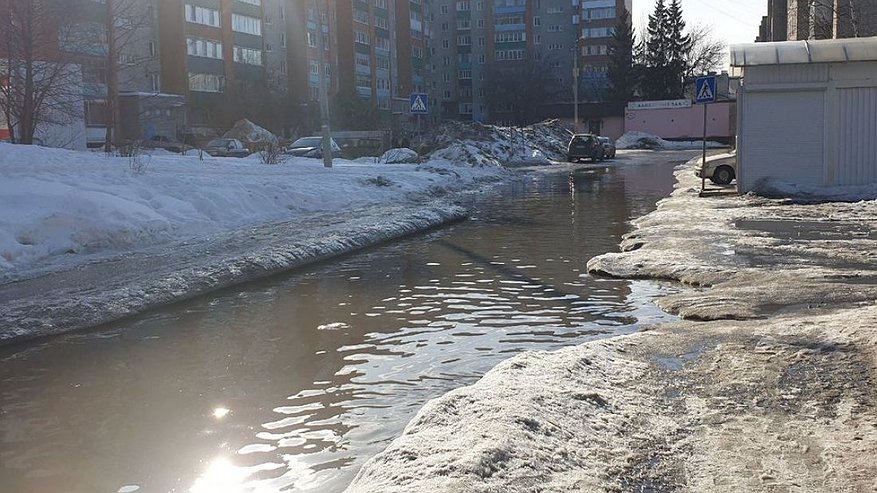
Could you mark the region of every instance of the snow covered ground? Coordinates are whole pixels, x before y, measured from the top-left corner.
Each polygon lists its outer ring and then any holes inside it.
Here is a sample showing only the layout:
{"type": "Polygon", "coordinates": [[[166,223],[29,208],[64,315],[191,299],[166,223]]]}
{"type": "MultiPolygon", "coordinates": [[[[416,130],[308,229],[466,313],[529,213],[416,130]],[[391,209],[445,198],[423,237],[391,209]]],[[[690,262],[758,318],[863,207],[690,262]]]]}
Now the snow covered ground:
{"type": "Polygon", "coordinates": [[[0,281],[14,272],[59,263],[77,262],[87,255],[121,252],[273,221],[288,220],[313,212],[355,211],[365,205],[403,203],[475,185],[482,181],[500,179],[505,171],[495,167],[456,166],[448,161],[433,161],[426,166],[377,164],[337,160],[333,169],[325,169],[319,159],[293,158],[280,165],[263,165],[257,155],[242,159],[205,157],[201,162],[194,151],[185,156],[162,152],[140,157],[139,167],[126,158],[108,157],[102,153],[80,152],[0,143],[0,281]]]}
{"type": "Polygon", "coordinates": [[[621,251],[590,260],[590,273],[623,277],[670,279],[697,286],[658,300],[662,307],[687,319],[629,335],[556,351],[523,353],[497,366],[474,385],[458,389],[428,403],[389,447],[366,464],[348,488],[348,493],[422,491],[468,492],[665,491],[875,491],[877,481],[877,393],[877,201],[800,203],[739,195],[730,189],[701,198],[693,160],[677,170],[678,187],[654,212],[635,221],[636,229],[625,237],[621,251]]]}

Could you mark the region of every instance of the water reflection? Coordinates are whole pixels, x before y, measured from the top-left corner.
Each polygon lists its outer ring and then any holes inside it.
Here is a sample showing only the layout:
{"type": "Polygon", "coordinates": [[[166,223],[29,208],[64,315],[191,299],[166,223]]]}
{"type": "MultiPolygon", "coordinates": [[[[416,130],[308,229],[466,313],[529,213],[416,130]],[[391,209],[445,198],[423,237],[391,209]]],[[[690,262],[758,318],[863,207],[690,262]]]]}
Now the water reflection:
{"type": "Polygon", "coordinates": [[[0,491],[116,491],[123,487],[138,487],[143,491],[340,491],[365,460],[385,446],[428,399],[473,381],[501,360],[526,349],[554,349],[604,336],[630,332],[665,317],[649,302],[662,288],[650,283],[593,279],[584,273],[586,259],[615,248],[630,219],[647,211],[672,185],[670,165],[534,177],[511,187],[504,199],[490,199],[472,221],[358,255],[306,272],[214,295],[108,328],[7,350],[0,358],[0,491]]]}

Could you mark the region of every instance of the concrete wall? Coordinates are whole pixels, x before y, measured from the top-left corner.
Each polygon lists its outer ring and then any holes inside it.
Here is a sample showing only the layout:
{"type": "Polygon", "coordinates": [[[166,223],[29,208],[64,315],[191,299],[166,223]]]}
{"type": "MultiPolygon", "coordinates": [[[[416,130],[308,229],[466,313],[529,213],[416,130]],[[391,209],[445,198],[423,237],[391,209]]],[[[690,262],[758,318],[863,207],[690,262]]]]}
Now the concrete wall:
{"type": "MultiPolygon", "coordinates": [[[[703,135],[703,108],[700,104],[687,108],[625,110],[625,131],[638,131],[660,136],[666,139],[701,139],[703,135]]],[[[731,138],[733,134],[732,111],[735,102],[721,102],[708,105],[707,114],[707,138],[719,140],[726,140],[731,138]]]]}

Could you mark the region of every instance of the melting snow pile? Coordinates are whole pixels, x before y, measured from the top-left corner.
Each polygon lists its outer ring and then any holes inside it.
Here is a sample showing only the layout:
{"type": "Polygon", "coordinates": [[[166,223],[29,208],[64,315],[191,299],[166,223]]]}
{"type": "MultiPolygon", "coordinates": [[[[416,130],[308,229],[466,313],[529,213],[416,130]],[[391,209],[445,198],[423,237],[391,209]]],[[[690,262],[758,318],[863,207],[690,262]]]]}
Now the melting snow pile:
{"type": "Polygon", "coordinates": [[[380,157],[379,162],[389,164],[396,164],[417,163],[419,160],[419,156],[417,152],[408,148],[395,148],[387,151],[380,157]]]}
{"type": "MultiPolygon", "coordinates": [[[[703,141],[699,140],[689,141],[669,141],[655,135],[636,131],[628,131],[616,141],[616,149],[637,149],[668,150],[685,150],[698,149],[702,148],[703,141]]],[[[707,141],[707,148],[724,148],[728,146],[717,142],[707,141]]]]}
{"type": "Polygon", "coordinates": [[[257,125],[247,119],[242,119],[237,122],[232,129],[225,133],[222,137],[240,140],[245,144],[278,144],[278,140],[276,136],[268,130],[257,125]]]}
{"type": "Polygon", "coordinates": [[[548,164],[552,161],[563,160],[572,133],[556,120],[551,120],[525,127],[506,127],[486,125],[475,122],[446,122],[432,130],[421,138],[418,150],[432,159],[466,163],[476,166],[501,166],[513,164],[548,164]]]}
{"type": "Polygon", "coordinates": [[[0,143],[0,273],[50,262],[74,262],[84,254],[126,251],[159,243],[292,218],[311,212],[351,211],[352,216],[362,205],[402,203],[434,195],[436,190],[454,190],[503,173],[495,168],[457,167],[442,161],[421,166],[405,166],[359,163],[338,159],[332,169],[326,169],[319,160],[294,157],[281,166],[264,166],[256,158],[242,159],[187,156],[164,153],[139,156],[142,166],[136,167],[129,158],[109,157],[103,154],[0,143]]]}

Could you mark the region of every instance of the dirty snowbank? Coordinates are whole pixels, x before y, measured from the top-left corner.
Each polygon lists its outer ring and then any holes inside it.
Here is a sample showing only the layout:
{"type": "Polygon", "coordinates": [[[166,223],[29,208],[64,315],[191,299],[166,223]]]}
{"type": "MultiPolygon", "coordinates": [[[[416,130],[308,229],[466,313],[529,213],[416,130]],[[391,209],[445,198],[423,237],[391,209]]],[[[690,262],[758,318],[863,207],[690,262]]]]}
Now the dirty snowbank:
{"type": "Polygon", "coordinates": [[[311,214],[291,220],[214,233],[208,236],[131,252],[60,270],[51,270],[40,275],[0,285],[0,345],[100,325],[165,304],[184,300],[215,290],[265,277],[465,218],[468,212],[447,202],[422,202],[360,207],[354,215],[344,212],[311,214]]]}
{"type": "Polygon", "coordinates": [[[877,409],[877,234],[877,202],[800,204],[732,193],[698,199],[699,181],[694,176],[694,160],[677,169],[678,188],[654,212],[635,221],[636,230],[625,237],[622,253],[604,255],[589,262],[590,272],[621,277],[662,277],[700,286],[658,300],[664,308],[703,322],[684,320],[628,336],[593,342],[552,353],[524,353],[498,366],[475,385],[454,391],[427,404],[396,441],[365,465],[347,491],[446,491],[450,492],[529,491],[779,491],[870,491],[877,488],[877,409]]]}
{"type": "Polygon", "coordinates": [[[800,203],[782,199],[769,199],[753,195],[739,196],[731,191],[722,195],[699,198],[700,180],[694,176],[695,159],[676,170],[677,186],[670,197],[659,202],[656,211],[634,221],[635,230],[624,237],[620,253],[609,253],[590,260],[587,268],[593,273],[628,278],[660,278],[713,288],[704,292],[684,292],[658,300],[661,307],[686,318],[705,319],[760,317],[788,305],[830,306],[834,304],[877,299],[877,283],[860,282],[877,273],[877,201],[800,203]],[[767,290],[763,286],[780,284],[783,289],[767,290]]]}
{"type": "Polygon", "coordinates": [[[522,164],[547,164],[564,159],[572,133],[557,120],[550,120],[525,127],[509,127],[486,125],[476,122],[464,122],[452,121],[446,122],[429,131],[416,142],[415,150],[431,159],[443,161],[462,162],[477,166],[500,166],[522,164]]]}
{"type": "Polygon", "coordinates": [[[428,403],[386,450],[369,460],[348,488],[347,493],[428,491],[459,492],[674,491],[774,491],[797,486],[799,491],[864,491],[874,488],[877,466],[871,459],[877,451],[874,384],[876,306],[824,316],[787,316],[772,320],[768,335],[763,321],[670,324],[651,331],[589,343],[555,352],[527,352],[501,363],[472,386],[458,389],[428,403]]]}
{"type": "MultiPolygon", "coordinates": [[[[669,150],[687,150],[702,149],[703,145],[703,140],[681,141],[669,141],[655,135],[637,131],[628,131],[616,141],[616,149],[647,149],[656,150],[660,149],[669,150]]],[[[725,148],[729,146],[717,142],[707,141],[707,148],[711,149],[718,148],[725,148]]]]}
{"type": "Polygon", "coordinates": [[[333,169],[325,169],[317,159],[296,158],[279,165],[264,165],[255,157],[242,159],[183,156],[164,153],[141,157],[145,171],[137,173],[128,158],[115,158],[96,153],[4,144],[0,143],[0,280],[16,271],[58,263],[80,262],[85,256],[121,252],[273,221],[289,220],[313,212],[354,211],[366,205],[403,203],[501,178],[504,172],[496,168],[476,168],[443,162],[422,166],[393,166],[337,160],[333,169]]]}

